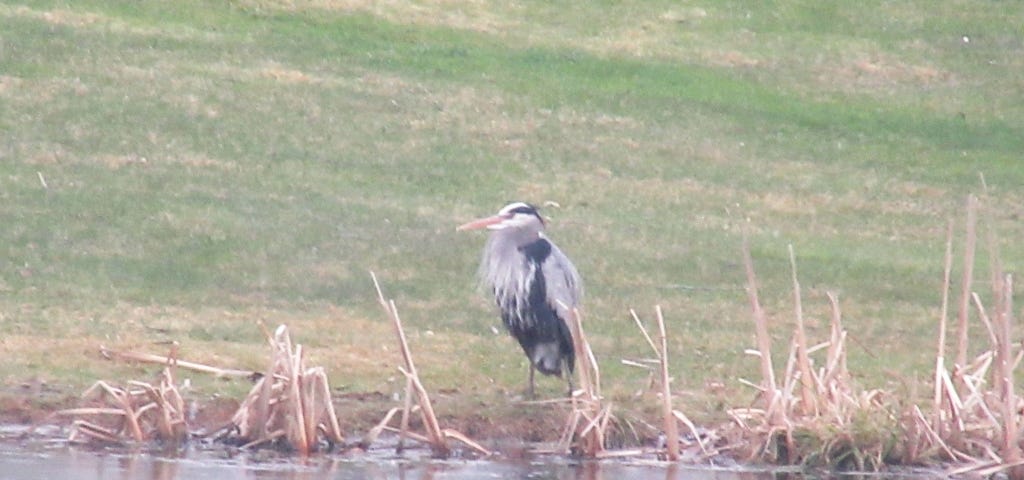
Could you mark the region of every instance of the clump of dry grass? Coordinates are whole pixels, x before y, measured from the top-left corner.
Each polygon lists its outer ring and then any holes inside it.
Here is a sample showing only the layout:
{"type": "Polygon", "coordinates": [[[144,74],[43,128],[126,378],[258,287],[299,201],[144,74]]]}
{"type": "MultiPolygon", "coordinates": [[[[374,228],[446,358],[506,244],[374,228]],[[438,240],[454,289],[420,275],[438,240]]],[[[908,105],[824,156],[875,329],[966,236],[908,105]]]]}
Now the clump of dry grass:
{"type": "Polygon", "coordinates": [[[182,444],[188,437],[189,433],[186,417],[185,403],[175,383],[176,351],[172,352],[155,384],[137,381],[129,381],[122,387],[103,381],[98,381],[83,393],[82,397],[92,402],[93,406],[60,410],[55,415],[76,417],[72,424],[69,440],[75,442],[101,442],[118,444],[141,443],[155,441],[174,446],[182,444]]]}
{"type": "Polygon", "coordinates": [[[795,306],[795,326],[787,362],[778,380],[771,356],[768,320],[758,298],[756,275],[745,238],[742,252],[747,275],[747,289],[755,323],[758,348],[747,352],[760,359],[762,375],[761,383],[740,380],[760,392],[754,405],[748,408],[735,408],[727,412],[734,421],[721,430],[729,443],[728,449],[747,453],[748,459],[759,459],[781,464],[797,464],[810,463],[861,470],[880,468],[890,456],[891,446],[887,441],[873,441],[885,437],[887,429],[895,429],[896,420],[881,390],[859,390],[852,383],[846,367],[846,333],[842,327],[840,306],[836,294],[828,293],[831,306],[831,330],[829,340],[810,347],[805,334],[800,285],[797,278],[795,255],[790,247],[795,306]],[[821,366],[816,368],[812,354],[824,352],[821,366]]]}
{"type": "Polygon", "coordinates": [[[756,278],[745,239],[743,249],[749,296],[755,321],[758,348],[749,352],[761,360],[762,382],[744,382],[760,391],[754,407],[729,410],[733,423],[724,429],[737,451],[747,450],[750,457],[780,463],[813,463],[866,470],[877,469],[889,462],[907,465],[943,462],[952,466],[949,474],[974,474],[987,476],[1004,471],[1012,479],[1024,479],[1024,447],[1020,433],[1024,403],[1014,390],[1014,372],[1024,358],[1024,351],[1013,339],[1013,276],[1003,272],[993,230],[987,230],[992,306],[989,310],[972,286],[977,238],[978,199],[971,195],[968,199],[962,280],[955,333],[956,357],[951,371],[946,365],[947,321],[953,259],[953,224],[947,230],[942,299],[931,404],[923,408],[911,399],[902,410],[885,400],[886,395],[880,390],[857,390],[850,380],[846,365],[846,332],[842,330],[840,306],[835,294],[827,294],[832,308],[832,326],[829,341],[809,347],[805,334],[795,256],[791,248],[796,323],[788,359],[781,381],[777,383],[771,357],[766,316],[757,296],[756,278]],[[989,342],[980,353],[971,358],[969,329],[972,309],[985,328],[989,342]],[[824,364],[815,369],[812,353],[825,351],[824,364]]]}
{"type": "Polygon", "coordinates": [[[972,195],[967,202],[967,212],[964,266],[958,312],[956,360],[951,373],[945,364],[946,320],[952,261],[953,230],[951,221],[947,235],[942,303],[934,377],[934,392],[930,415],[916,404],[904,415],[903,426],[907,446],[902,459],[907,463],[918,463],[934,458],[962,465],[951,471],[956,474],[974,473],[985,476],[1004,471],[1013,479],[1024,478],[1024,462],[1019,427],[1022,423],[1021,413],[1024,404],[1014,391],[1014,371],[1024,356],[1024,351],[1014,347],[1012,331],[1013,317],[1013,276],[1003,272],[993,231],[989,228],[987,241],[990,255],[990,283],[993,308],[989,314],[980,297],[972,288],[978,200],[972,195]],[[971,304],[975,307],[979,319],[987,330],[989,342],[985,349],[970,361],[968,328],[971,304]]]}
{"type": "Polygon", "coordinates": [[[450,454],[449,438],[457,440],[484,456],[492,455],[490,451],[456,430],[445,428],[441,428],[428,394],[419,378],[395,302],[385,298],[375,274],[370,272],[378,297],[378,301],[393,324],[402,355],[404,366],[398,368],[407,379],[404,407],[391,409],[380,423],[365,436],[362,443],[366,448],[385,430],[394,431],[399,434],[398,451],[403,448],[402,440],[408,438],[423,442],[429,445],[435,456],[444,457],[450,454]],[[419,412],[427,435],[421,435],[409,430],[410,414],[419,412]],[[388,426],[398,411],[402,413],[399,429],[388,426]],[[416,406],[412,405],[415,398],[416,406]]]}
{"type": "Polygon", "coordinates": [[[265,374],[257,382],[232,418],[232,428],[227,439],[240,443],[245,448],[274,443],[279,446],[293,449],[301,455],[306,455],[321,449],[321,440],[325,440],[329,446],[344,442],[332,401],[326,373],[322,367],[307,367],[302,346],[293,344],[286,326],[282,325],[267,337],[272,352],[270,362],[265,374]]]}

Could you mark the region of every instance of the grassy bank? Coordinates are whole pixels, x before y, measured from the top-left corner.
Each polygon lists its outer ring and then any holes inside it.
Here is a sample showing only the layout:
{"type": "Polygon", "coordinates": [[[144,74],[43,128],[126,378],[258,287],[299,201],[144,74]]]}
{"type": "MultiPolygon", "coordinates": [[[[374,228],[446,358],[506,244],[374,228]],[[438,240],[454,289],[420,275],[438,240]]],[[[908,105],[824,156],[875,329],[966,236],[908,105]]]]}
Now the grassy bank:
{"type": "MultiPolygon", "coordinates": [[[[367,270],[374,269],[400,305],[425,383],[461,398],[497,403],[522,389],[526,366],[515,344],[499,332],[492,306],[473,286],[481,236],[454,233],[454,226],[517,199],[561,205],[547,208],[552,236],[574,260],[585,278],[588,333],[601,364],[606,393],[625,399],[646,381],[618,360],[648,354],[627,312],[662,304],[668,324],[680,404],[697,418],[720,418],[724,402],[753,396],[735,378],[756,376],[757,365],[741,352],[754,342],[738,245],[746,225],[768,312],[790,319],[788,243],[798,255],[809,333],[820,339],[828,331],[826,290],[839,290],[850,339],[850,370],[862,384],[910,392],[930,377],[947,219],[962,213],[966,194],[980,191],[979,172],[990,184],[989,223],[999,231],[1004,268],[1013,272],[1022,260],[1024,101],[1020,5],[1001,3],[767,2],[725,2],[679,5],[675,2],[465,4],[394,2],[381,6],[328,0],[305,2],[6,2],[0,5],[0,214],[1,377],[5,390],[76,393],[97,378],[122,378],[152,370],[104,361],[97,346],[160,351],[159,341],[179,341],[182,357],[226,367],[260,369],[265,347],[255,322],[285,323],[342,392],[390,395],[404,387],[388,325],[378,312],[367,270]]],[[[245,392],[248,384],[196,379],[201,394],[245,392]]],[[[562,383],[544,381],[540,390],[556,396],[562,383]]]]}

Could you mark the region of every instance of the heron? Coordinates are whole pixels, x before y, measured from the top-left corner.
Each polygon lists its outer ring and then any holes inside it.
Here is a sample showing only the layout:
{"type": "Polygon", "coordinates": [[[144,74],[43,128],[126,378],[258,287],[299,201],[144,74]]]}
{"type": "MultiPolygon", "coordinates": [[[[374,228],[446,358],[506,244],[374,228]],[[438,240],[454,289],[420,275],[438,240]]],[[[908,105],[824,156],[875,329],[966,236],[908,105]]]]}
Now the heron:
{"type": "Polygon", "coordinates": [[[486,228],[491,232],[484,249],[478,274],[482,286],[492,292],[506,330],[521,346],[529,362],[527,396],[533,399],[535,370],[547,375],[562,377],[564,371],[571,396],[575,356],[572,334],[567,323],[572,310],[579,305],[582,295],[582,283],[576,268],[566,255],[544,235],[545,222],[535,206],[522,202],[514,202],[505,206],[495,215],[472,221],[457,227],[458,231],[482,229],[486,228]]]}

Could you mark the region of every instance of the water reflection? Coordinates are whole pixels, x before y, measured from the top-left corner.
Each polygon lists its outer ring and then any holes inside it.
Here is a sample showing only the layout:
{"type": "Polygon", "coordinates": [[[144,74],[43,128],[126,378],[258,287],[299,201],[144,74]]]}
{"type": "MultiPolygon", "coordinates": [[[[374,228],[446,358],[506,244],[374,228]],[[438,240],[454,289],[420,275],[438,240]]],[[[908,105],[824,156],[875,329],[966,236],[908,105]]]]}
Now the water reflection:
{"type": "Polygon", "coordinates": [[[579,462],[558,458],[538,458],[528,461],[434,460],[427,458],[394,457],[375,453],[347,456],[341,455],[320,457],[303,462],[296,459],[256,454],[231,454],[221,451],[195,451],[169,455],[84,450],[65,446],[38,448],[0,443],[0,477],[11,480],[23,480],[43,478],[63,478],[69,480],[129,479],[164,480],[191,479],[230,480],[309,480],[326,478],[337,480],[464,480],[486,478],[529,480],[614,480],[626,478],[633,480],[792,480],[792,476],[777,476],[770,473],[710,469],[671,464],[609,461],[601,462],[584,461],[579,462]]]}

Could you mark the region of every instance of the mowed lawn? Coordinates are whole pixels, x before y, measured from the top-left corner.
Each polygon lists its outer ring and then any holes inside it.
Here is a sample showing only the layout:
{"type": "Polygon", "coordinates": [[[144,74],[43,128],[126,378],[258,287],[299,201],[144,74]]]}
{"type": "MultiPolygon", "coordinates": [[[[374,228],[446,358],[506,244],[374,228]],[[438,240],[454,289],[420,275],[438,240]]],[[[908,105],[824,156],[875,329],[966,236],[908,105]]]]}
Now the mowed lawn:
{"type": "MultiPolygon", "coordinates": [[[[223,367],[262,369],[267,352],[258,323],[287,325],[340,392],[400,392],[394,336],[373,295],[371,269],[399,306],[427,388],[491,402],[522,392],[527,363],[473,279],[484,234],[455,232],[455,226],[519,199],[545,206],[550,235],[575,262],[586,282],[585,321],[609,396],[626,398],[647,386],[647,374],[619,361],[652,355],[628,314],[631,307],[649,322],[656,304],[666,311],[676,389],[686,392],[678,401],[700,419],[753,395],[737,378],[756,378],[757,360],[742,353],[755,342],[739,247],[746,229],[782,361],[794,319],[787,244],[795,249],[812,340],[825,340],[829,308],[824,293],[838,291],[850,340],[850,369],[861,384],[910,394],[926,382],[934,359],[947,221],[955,220],[954,294],[959,291],[966,197],[981,195],[980,245],[973,289],[989,299],[990,235],[1006,272],[1020,271],[1024,255],[1024,5],[1007,1],[571,2],[151,1],[0,2],[0,378],[5,396],[46,391],[74,395],[93,381],[145,378],[157,368],[104,360],[99,346],[164,353],[175,340],[183,358],[223,367]]],[[[249,385],[191,374],[194,395],[241,394],[249,385]]],[[[540,380],[542,396],[559,396],[563,382],[540,380]]],[[[977,322],[971,335],[988,338],[977,322]]]]}

